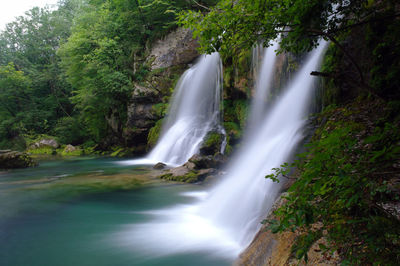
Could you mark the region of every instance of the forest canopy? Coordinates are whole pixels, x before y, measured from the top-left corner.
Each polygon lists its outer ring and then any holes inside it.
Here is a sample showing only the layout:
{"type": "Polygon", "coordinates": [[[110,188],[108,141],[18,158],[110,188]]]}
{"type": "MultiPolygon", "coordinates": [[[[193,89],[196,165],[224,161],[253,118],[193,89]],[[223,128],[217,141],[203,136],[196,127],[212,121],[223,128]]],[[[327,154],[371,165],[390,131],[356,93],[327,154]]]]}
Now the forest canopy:
{"type": "Polygon", "coordinates": [[[126,118],[126,109],[133,82],[143,79],[148,72],[148,68],[142,64],[144,54],[153,41],[177,27],[175,15],[184,10],[198,10],[202,4],[209,6],[217,2],[212,0],[194,2],[182,0],[175,1],[169,0],[61,0],[56,9],[44,8],[34,8],[8,25],[0,35],[0,65],[2,72],[0,83],[9,85],[0,87],[2,98],[13,95],[12,102],[0,102],[0,147],[22,149],[26,148],[23,138],[34,138],[39,134],[55,135],[65,143],[80,144],[86,141],[97,143],[104,141],[111,133],[120,137],[126,118]],[[109,123],[111,117],[119,125],[116,131],[109,123]],[[19,78],[24,82],[16,82],[19,78]]]}

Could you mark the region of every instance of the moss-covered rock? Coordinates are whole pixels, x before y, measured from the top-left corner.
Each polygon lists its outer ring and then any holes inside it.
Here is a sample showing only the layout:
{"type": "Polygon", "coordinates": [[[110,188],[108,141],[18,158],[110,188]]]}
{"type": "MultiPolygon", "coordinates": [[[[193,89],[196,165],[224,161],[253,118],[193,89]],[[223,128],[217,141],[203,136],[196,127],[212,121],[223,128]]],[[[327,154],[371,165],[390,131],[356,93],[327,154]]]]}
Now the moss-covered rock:
{"type": "Polygon", "coordinates": [[[147,148],[148,150],[153,147],[154,147],[157,142],[158,139],[162,129],[163,120],[165,119],[161,119],[156,122],[155,126],[151,128],[147,137],[147,148]]]}
{"type": "Polygon", "coordinates": [[[186,173],[182,174],[177,174],[173,172],[169,172],[160,176],[160,178],[165,180],[189,183],[196,183],[201,182],[209,175],[213,174],[217,170],[213,169],[203,169],[201,170],[188,170],[186,173]]]}
{"type": "Polygon", "coordinates": [[[188,161],[185,165],[192,164],[189,166],[193,169],[203,169],[216,168],[222,164],[225,163],[225,156],[221,155],[222,154],[217,154],[213,156],[210,155],[206,156],[195,154],[188,161]]]}
{"type": "Polygon", "coordinates": [[[35,161],[26,153],[8,150],[0,150],[0,169],[8,169],[21,168],[25,168],[35,166],[37,165],[37,162],[35,161]]]}
{"type": "Polygon", "coordinates": [[[210,131],[206,136],[200,148],[200,154],[205,155],[213,155],[219,153],[226,137],[223,133],[214,131],[210,131]]]}

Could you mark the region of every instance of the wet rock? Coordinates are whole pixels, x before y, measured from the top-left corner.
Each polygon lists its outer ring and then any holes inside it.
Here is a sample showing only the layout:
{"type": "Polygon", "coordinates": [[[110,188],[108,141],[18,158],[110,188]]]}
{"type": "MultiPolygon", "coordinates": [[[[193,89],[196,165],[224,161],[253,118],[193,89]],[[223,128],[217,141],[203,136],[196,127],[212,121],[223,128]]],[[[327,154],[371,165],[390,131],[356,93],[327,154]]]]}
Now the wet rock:
{"type": "Polygon", "coordinates": [[[200,148],[200,154],[203,155],[213,155],[219,153],[223,144],[225,139],[225,135],[221,132],[215,131],[212,131],[208,132],[204,139],[204,140],[200,148]]]}
{"type": "Polygon", "coordinates": [[[20,152],[7,150],[2,150],[0,153],[0,169],[8,169],[21,168],[25,168],[35,166],[37,165],[37,162],[32,159],[28,154],[20,152]]]}
{"type": "Polygon", "coordinates": [[[192,163],[194,165],[194,169],[203,169],[212,168],[216,166],[216,164],[213,158],[213,156],[207,155],[209,156],[204,156],[197,154],[195,154],[190,158],[188,162],[192,163]]]}
{"type": "Polygon", "coordinates": [[[226,158],[223,154],[218,153],[217,154],[213,156],[209,155],[205,156],[197,154],[193,155],[188,161],[188,163],[192,163],[194,165],[192,169],[201,169],[216,168],[220,166],[226,162],[226,158]]]}
{"type": "Polygon", "coordinates": [[[161,162],[158,163],[153,166],[153,169],[160,170],[164,169],[167,165],[161,162]]]}
{"type": "Polygon", "coordinates": [[[178,167],[173,168],[166,171],[160,176],[158,177],[166,180],[182,182],[191,183],[196,183],[201,182],[206,179],[209,175],[216,174],[217,170],[213,168],[201,169],[197,168],[196,170],[196,165],[192,162],[189,161],[183,165],[178,167]]]}

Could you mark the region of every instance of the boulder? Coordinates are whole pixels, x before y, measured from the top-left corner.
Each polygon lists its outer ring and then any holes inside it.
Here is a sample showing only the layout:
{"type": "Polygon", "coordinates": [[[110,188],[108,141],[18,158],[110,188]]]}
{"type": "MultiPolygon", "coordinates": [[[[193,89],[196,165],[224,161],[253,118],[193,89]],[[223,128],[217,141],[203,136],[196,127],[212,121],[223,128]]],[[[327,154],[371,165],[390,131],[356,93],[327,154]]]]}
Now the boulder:
{"type": "Polygon", "coordinates": [[[38,165],[37,164],[28,154],[20,152],[7,150],[2,150],[0,153],[0,169],[6,169],[23,168],[30,167],[38,165]]]}
{"type": "Polygon", "coordinates": [[[56,149],[59,148],[60,145],[59,144],[55,139],[43,139],[30,145],[31,150],[32,149],[36,149],[39,148],[48,147],[56,149]]]}
{"type": "Polygon", "coordinates": [[[164,169],[167,165],[161,162],[157,163],[157,164],[153,166],[153,169],[160,170],[164,169]]]}
{"type": "Polygon", "coordinates": [[[64,148],[64,152],[67,153],[73,152],[77,150],[77,148],[70,144],[69,144],[64,148]]]}
{"type": "Polygon", "coordinates": [[[187,162],[181,166],[173,168],[163,172],[164,173],[158,177],[167,180],[176,181],[190,183],[194,183],[201,182],[213,175],[219,174],[216,168],[227,161],[224,155],[218,154],[214,156],[204,156],[196,154],[190,158],[188,162],[187,162]]]}
{"type": "Polygon", "coordinates": [[[159,177],[166,180],[175,181],[181,182],[192,183],[202,182],[206,177],[215,173],[217,169],[210,169],[194,170],[190,170],[184,166],[182,166],[171,169],[159,177]]]}
{"type": "Polygon", "coordinates": [[[202,155],[196,154],[191,157],[188,161],[189,164],[190,162],[193,166],[193,169],[202,169],[215,168],[225,163],[227,158],[223,155],[219,153],[217,153],[217,154],[213,156],[209,155],[204,156],[202,155]]]}

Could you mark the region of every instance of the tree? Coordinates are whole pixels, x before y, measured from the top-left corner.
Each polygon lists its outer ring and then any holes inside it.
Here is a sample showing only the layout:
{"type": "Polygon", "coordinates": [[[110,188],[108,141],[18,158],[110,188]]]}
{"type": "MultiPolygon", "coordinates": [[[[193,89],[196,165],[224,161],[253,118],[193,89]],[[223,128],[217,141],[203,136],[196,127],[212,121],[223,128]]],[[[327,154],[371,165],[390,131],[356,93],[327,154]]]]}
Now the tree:
{"type": "Polygon", "coordinates": [[[253,1],[241,0],[236,1],[222,0],[213,8],[209,12],[193,11],[184,12],[180,14],[180,23],[194,30],[194,36],[198,37],[203,51],[209,53],[217,51],[227,54],[238,48],[248,49],[261,40],[264,46],[268,46],[271,40],[279,38],[280,46],[280,51],[299,53],[309,51],[318,45],[318,39],[323,38],[331,41],[340,49],[351,62],[358,72],[360,84],[369,89],[364,77],[364,71],[350,53],[341,45],[339,40],[345,36],[350,30],[373,21],[392,19],[400,15],[396,10],[396,1],[391,0],[385,1],[349,0],[312,0],[308,1],[296,0],[257,0],[253,1]]]}
{"type": "MultiPolygon", "coordinates": [[[[88,2],[81,15],[77,17],[70,38],[61,47],[58,53],[62,58],[62,63],[69,82],[75,89],[72,99],[79,111],[82,119],[97,142],[102,141],[111,136],[116,136],[122,142],[122,133],[126,118],[126,109],[133,86],[133,81],[138,82],[142,81],[149,71],[148,67],[143,63],[146,51],[150,48],[152,41],[166,34],[176,26],[176,14],[183,10],[191,8],[198,8],[198,5],[182,0],[177,1],[167,0],[144,0],[140,1],[120,0],[93,0],[88,2]]],[[[205,2],[211,3],[216,1],[210,0],[205,2]]]]}
{"type": "Polygon", "coordinates": [[[9,121],[8,125],[14,124],[14,134],[28,133],[33,134],[51,133],[59,118],[73,114],[70,98],[71,93],[71,86],[67,83],[59,65],[61,59],[55,54],[61,42],[69,36],[73,17],[78,0],[66,0],[61,2],[57,10],[36,7],[26,12],[24,16],[20,16],[13,22],[9,23],[4,31],[0,33],[0,67],[2,71],[2,92],[0,96],[5,99],[12,94],[15,98],[5,101],[9,112],[1,112],[0,120],[9,121]],[[10,116],[11,112],[12,122],[10,116]]]}

